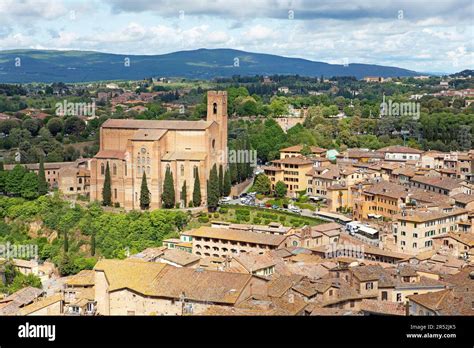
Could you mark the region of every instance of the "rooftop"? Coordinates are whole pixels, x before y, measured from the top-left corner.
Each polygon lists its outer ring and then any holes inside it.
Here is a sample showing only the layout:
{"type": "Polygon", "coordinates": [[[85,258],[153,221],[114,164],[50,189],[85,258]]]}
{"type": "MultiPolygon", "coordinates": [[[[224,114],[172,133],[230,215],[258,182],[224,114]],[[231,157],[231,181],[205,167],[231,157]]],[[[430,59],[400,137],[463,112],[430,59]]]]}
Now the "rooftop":
{"type": "Polygon", "coordinates": [[[168,120],[146,120],[124,119],[109,119],[103,123],[102,128],[114,128],[137,129],[162,129],[185,130],[204,130],[210,127],[213,122],[201,120],[197,121],[168,120]]]}
{"type": "Polygon", "coordinates": [[[190,236],[197,237],[218,239],[232,241],[236,241],[259,244],[263,245],[278,246],[286,239],[286,236],[270,234],[266,234],[244,230],[238,230],[226,228],[216,228],[210,227],[202,226],[197,229],[185,232],[185,234],[190,236]]]}

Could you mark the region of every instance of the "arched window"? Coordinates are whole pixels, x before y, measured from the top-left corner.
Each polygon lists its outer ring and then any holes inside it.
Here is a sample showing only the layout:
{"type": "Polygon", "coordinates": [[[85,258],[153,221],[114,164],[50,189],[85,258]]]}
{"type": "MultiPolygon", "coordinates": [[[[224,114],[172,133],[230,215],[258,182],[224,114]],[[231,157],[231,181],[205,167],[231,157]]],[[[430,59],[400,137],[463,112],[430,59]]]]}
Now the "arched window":
{"type": "Polygon", "coordinates": [[[147,163],[148,165],[151,164],[151,160],[150,157],[147,157],[147,163]]]}
{"type": "Polygon", "coordinates": [[[169,162],[166,166],[166,170],[169,170],[170,169],[170,165],[169,162]]]}
{"type": "Polygon", "coordinates": [[[79,184],[82,184],[82,178],[79,178],[78,180],[79,184]]]}
{"type": "Polygon", "coordinates": [[[217,113],[217,103],[213,103],[213,114],[216,115],[217,113]]]}
{"type": "Polygon", "coordinates": [[[142,157],[142,164],[146,164],[145,159],[145,157],[142,157]]]}
{"type": "Polygon", "coordinates": [[[140,164],[140,157],[137,157],[137,164],[140,164]]]}
{"type": "Polygon", "coordinates": [[[149,167],[148,165],[146,171],[147,175],[150,175],[151,169],[150,165],[149,167]]]}
{"type": "Polygon", "coordinates": [[[105,166],[102,162],[101,167],[101,175],[105,175],[105,166]]]}
{"type": "Polygon", "coordinates": [[[194,164],[193,171],[193,178],[197,178],[196,177],[198,173],[198,167],[195,165],[194,164]]]}
{"type": "Polygon", "coordinates": [[[184,166],[182,163],[180,167],[181,176],[184,176],[184,169],[185,171],[184,166]]]}
{"type": "Polygon", "coordinates": [[[212,141],[212,149],[215,149],[215,142],[216,142],[214,138],[212,141]]]}
{"type": "Polygon", "coordinates": [[[142,168],[142,174],[145,173],[146,169],[146,168],[144,165],[142,168]]]}
{"type": "Polygon", "coordinates": [[[117,175],[117,168],[116,164],[113,164],[113,174],[114,176],[117,175]]]}

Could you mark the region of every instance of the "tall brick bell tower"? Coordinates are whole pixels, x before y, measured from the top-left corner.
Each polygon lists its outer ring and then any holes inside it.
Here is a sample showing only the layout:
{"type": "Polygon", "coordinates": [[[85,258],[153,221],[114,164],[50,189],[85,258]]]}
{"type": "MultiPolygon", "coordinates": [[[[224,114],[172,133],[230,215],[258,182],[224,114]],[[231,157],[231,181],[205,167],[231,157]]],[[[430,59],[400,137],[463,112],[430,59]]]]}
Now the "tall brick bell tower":
{"type": "MultiPolygon", "coordinates": [[[[227,91],[208,91],[207,96],[207,121],[215,121],[219,126],[219,135],[216,147],[219,151],[224,151],[227,155],[227,135],[228,131],[227,118],[227,91]]],[[[227,166],[227,156],[223,156],[224,162],[223,164],[225,169],[227,166]]]]}

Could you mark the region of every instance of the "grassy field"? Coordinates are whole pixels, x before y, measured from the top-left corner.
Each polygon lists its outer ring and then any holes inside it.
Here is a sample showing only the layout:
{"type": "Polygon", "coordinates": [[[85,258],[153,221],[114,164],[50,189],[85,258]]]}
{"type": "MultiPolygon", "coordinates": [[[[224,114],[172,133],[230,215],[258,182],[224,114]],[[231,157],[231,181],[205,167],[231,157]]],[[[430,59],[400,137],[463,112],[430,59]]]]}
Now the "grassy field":
{"type": "Polygon", "coordinates": [[[267,225],[272,222],[280,223],[284,226],[289,227],[301,227],[305,225],[309,225],[313,226],[323,223],[321,219],[303,216],[286,212],[273,210],[254,207],[248,207],[233,205],[227,205],[219,208],[219,211],[215,213],[202,214],[198,219],[199,222],[203,224],[207,224],[214,220],[219,221],[225,221],[235,223],[250,224],[263,225],[267,225]]]}

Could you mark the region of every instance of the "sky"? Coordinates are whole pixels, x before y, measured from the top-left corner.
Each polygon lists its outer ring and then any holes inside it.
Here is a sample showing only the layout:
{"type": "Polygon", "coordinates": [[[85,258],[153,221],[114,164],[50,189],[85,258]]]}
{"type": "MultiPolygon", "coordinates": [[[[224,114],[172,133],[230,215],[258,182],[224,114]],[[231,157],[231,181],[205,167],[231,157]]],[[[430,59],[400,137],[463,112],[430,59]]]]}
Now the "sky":
{"type": "Polygon", "coordinates": [[[338,64],[362,63],[395,66],[423,72],[443,72],[450,73],[474,68],[474,0],[422,0],[400,1],[378,0],[180,0],[0,0],[0,50],[31,48],[35,49],[86,50],[124,54],[159,54],[201,48],[231,48],[253,52],[273,54],[338,64]]]}

